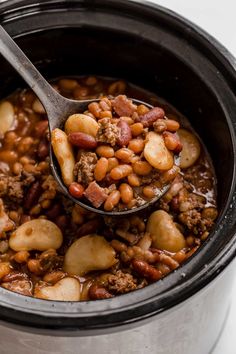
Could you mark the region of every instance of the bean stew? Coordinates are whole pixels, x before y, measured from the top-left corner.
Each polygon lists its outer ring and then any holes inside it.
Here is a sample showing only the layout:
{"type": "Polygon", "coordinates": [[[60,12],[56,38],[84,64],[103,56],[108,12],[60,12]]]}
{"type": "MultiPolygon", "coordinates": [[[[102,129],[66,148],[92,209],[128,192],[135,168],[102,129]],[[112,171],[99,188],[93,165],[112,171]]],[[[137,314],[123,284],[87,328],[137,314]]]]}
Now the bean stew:
{"type": "Polygon", "coordinates": [[[69,116],[64,125],[64,131],[58,128],[54,129],[52,133],[52,146],[60,167],[63,180],[71,195],[76,198],[88,201],[96,208],[102,207],[106,211],[133,209],[145,204],[149,201],[154,201],[163,194],[164,186],[176,177],[180,170],[175,163],[174,154],[179,154],[182,149],[182,145],[176,133],[180,126],[176,120],[166,119],[164,110],[160,107],[149,108],[143,104],[136,105],[132,100],[123,95],[119,95],[114,98],[103,96],[99,102],[93,102],[88,105],[88,110],[82,113],[77,113],[69,116]]]}
{"type": "MultiPolygon", "coordinates": [[[[100,103],[92,104],[86,112],[77,115],[76,123],[84,127],[81,133],[93,135],[99,131],[102,140],[107,120],[122,125],[131,132],[129,142],[115,146],[112,141],[100,140],[92,152],[84,146],[74,149],[72,155],[75,163],[70,171],[70,179],[67,184],[71,194],[77,197],[92,184],[105,189],[106,197],[104,205],[105,210],[116,208],[132,208],[138,202],[152,198],[156,187],[153,183],[154,168],[148,159],[144,161],[145,152],[144,133],[157,135],[162,137],[166,151],[172,156],[172,152],[180,153],[179,165],[170,164],[166,170],[161,172],[162,181],[171,183],[170,188],[151,209],[141,213],[136,213],[128,218],[117,218],[97,215],[81,208],[63,196],[50,171],[49,158],[49,139],[47,117],[43,107],[33,92],[27,89],[17,91],[0,103],[0,287],[25,295],[48,300],[75,301],[106,299],[144,287],[159,280],[177,268],[195,252],[207,238],[217,216],[216,191],[216,180],[213,167],[206,149],[186,119],[178,111],[154,94],[120,80],[88,76],[86,77],[57,79],[52,85],[64,96],[76,99],[100,99],[100,103]],[[151,104],[164,115],[153,123],[152,128],[146,127],[143,119],[150,111],[143,106],[135,108],[136,116],[116,113],[116,117],[110,107],[112,100],[127,100],[126,96],[136,98],[151,104]],[[117,183],[113,175],[109,181],[109,173],[117,167],[128,166],[133,170],[127,176],[127,180],[117,183]],[[141,161],[148,165],[148,173],[139,173],[133,166],[141,161]],[[104,164],[105,159],[107,180],[104,186],[100,174],[103,169],[95,166],[104,164]],[[84,124],[84,114],[91,124],[84,124]],[[108,199],[111,195],[115,199],[108,204],[108,199]]],[[[70,116],[65,126],[68,134],[73,134],[74,118],[70,116]]],[[[96,191],[87,194],[92,204],[96,191]]],[[[60,147],[56,146],[56,155],[60,155],[60,147]]],[[[68,170],[62,170],[66,179],[68,170]]],[[[73,136],[68,139],[73,143],[73,136]]],[[[65,134],[61,129],[60,134],[65,134]]]]}

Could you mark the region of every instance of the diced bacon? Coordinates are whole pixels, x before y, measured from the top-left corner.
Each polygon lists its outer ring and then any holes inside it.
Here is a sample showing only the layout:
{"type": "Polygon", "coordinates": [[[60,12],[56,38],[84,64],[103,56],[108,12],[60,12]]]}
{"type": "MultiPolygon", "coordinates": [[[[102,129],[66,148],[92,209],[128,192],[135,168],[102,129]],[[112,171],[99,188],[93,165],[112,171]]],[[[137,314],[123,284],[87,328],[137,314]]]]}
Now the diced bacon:
{"type": "Polygon", "coordinates": [[[94,181],[90,183],[89,184],[87,188],[84,193],[84,196],[91,202],[94,207],[99,208],[104,202],[107,198],[108,196],[104,189],[105,188],[102,188],[94,181]]]}

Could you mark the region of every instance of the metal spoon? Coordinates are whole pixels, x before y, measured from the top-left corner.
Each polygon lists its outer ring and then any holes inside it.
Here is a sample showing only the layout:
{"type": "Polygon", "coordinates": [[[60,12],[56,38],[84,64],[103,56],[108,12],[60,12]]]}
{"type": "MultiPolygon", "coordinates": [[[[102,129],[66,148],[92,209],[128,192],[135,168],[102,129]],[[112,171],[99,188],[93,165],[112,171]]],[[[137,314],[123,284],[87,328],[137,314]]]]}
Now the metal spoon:
{"type": "MultiPolygon", "coordinates": [[[[100,100],[99,99],[81,100],[80,101],[68,99],[60,95],[43,77],[14,41],[3,28],[4,27],[0,26],[0,52],[5,58],[15,69],[18,73],[27,83],[38,97],[43,105],[47,113],[50,133],[53,129],[64,126],[64,122],[71,114],[84,112],[87,108],[89,103],[100,100]]],[[[150,201],[136,208],[122,211],[108,212],[93,207],[71,196],[67,188],[63,183],[58,165],[50,143],[50,161],[51,167],[54,177],[60,186],[64,194],[75,203],[93,212],[98,213],[103,215],[122,216],[128,215],[146,208],[157,201],[168,189],[170,185],[165,185],[157,196],[150,201]]],[[[134,104],[144,104],[150,108],[154,107],[139,100],[133,99],[134,104]]]]}

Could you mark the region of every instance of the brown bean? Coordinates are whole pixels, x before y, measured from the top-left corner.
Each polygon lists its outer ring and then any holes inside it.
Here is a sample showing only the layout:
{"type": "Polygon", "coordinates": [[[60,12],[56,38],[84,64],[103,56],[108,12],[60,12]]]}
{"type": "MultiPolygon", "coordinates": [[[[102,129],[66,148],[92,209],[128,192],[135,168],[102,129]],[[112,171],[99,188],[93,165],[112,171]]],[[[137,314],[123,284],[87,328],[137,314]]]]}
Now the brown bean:
{"type": "Polygon", "coordinates": [[[145,176],[149,174],[150,174],[151,170],[152,170],[152,166],[146,161],[137,161],[137,162],[133,164],[133,168],[134,172],[138,175],[145,176]]]}
{"type": "Polygon", "coordinates": [[[128,182],[131,186],[136,187],[140,186],[141,182],[139,177],[135,174],[133,173],[129,175],[128,178],[128,182]]]}
{"type": "Polygon", "coordinates": [[[44,281],[48,283],[54,284],[58,282],[60,280],[65,277],[65,273],[61,271],[57,270],[59,271],[53,271],[44,275],[43,280],[44,281]]]}
{"type": "Polygon", "coordinates": [[[144,148],[145,144],[143,139],[132,139],[129,143],[128,148],[134,152],[136,154],[138,154],[142,152],[144,148]]]}
{"type": "Polygon", "coordinates": [[[166,148],[169,150],[174,151],[176,153],[180,153],[182,149],[182,142],[181,144],[180,140],[177,135],[169,132],[164,132],[163,135],[164,140],[166,148]]]}
{"type": "Polygon", "coordinates": [[[108,170],[108,161],[105,157],[101,157],[98,161],[95,167],[94,172],[94,177],[96,181],[102,181],[105,177],[108,170]]]}
{"type": "Polygon", "coordinates": [[[162,277],[162,273],[156,268],[150,265],[146,262],[142,260],[134,259],[131,262],[134,269],[134,270],[142,276],[152,281],[156,281],[160,279],[162,277]]]}
{"type": "Polygon", "coordinates": [[[101,226],[102,224],[102,219],[100,218],[95,218],[85,223],[81,226],[79,228],[76,235],[77,237],[81,237],[86,235],[96,233],[101,226]]]}
{"type": "Polygon", "coordinates": [[[111,192],[107,198],[104,204],[104,210],[108,211],[112,211],[117,204],[119,203],[120,199],[120,192],[117,190],[115,190],[111,192]]]}
{"type": "Polygon", "coordinates": [[[125,120],[120,120],[117,125],[120,129],[120,133],[118,138],[117,140],[117,144],[122,147],[127,146],[129,142],[132,138],[132,135],[130,127],[127,122],[123,121],[125,120]]]}
{"type": "Polygon", "coordinates": [[[49,144],[47,140],[46,139],[42,139],[44,140],[41,140],[38,146],[38,148],[37,153],[39,158],[41,159],[45,159],[49,154],[49,144]]]}
{"type": "Polygon", "coordinates": [[[21,251],[17,252],[14,256],[14,259],[16,262],[21,264],[22,263],[26,263],[30,255],[31,254],[27,251],[21,251]]]}
{"type": "Polygon", "coordinates": [[[108,118],[110,118],[111,120],[112,116],[112,112],[110,111],[101,111],[99,115],[99,119],[108,118]]]}
{"type": "Polygon", "coordinates": [[[42,270],[43,270],[40,264],[39,260],[35,259],[31,259],[27,262],[27,266],[30,272],[35,274],[38,275],[42,274],[42,270]]]}
{"type": "Polygon", "coordinates": [[[95,138],[90,135],[80,132],[76,132],[68,134],[68,140],[72,145],[85,149],[93,149],[97,147],[97,142],[95,138]]]}
{"type": "Polygon", "coordinates": [[[123,203],[128,204],[133,198],[133,191],[132,187],[128,184],[126,183],[122,183],[119,188],[120,193],[121,195],[121,199],[123,203]]]}
{"type": "Polygon", "coordinates": [[[119,252],[123,252],[127,250],[127,246],[125,245],[126,244],[115,239],[114,238],[111,242],[111,246],[116,250],[114,251],[121,253],[119,252]]]}
{"type": "Polygon", "coordinates": [[[139,118],[139,120],[143,125],[144,127],[148,127],[152,126],[155,121],[159,119],[163,119],[165,115],[165,113],[163,109],[159,107],[155,107],[153,108],[143,115],[142,114],[139,118]]]}
{"type": "Polygon", "coordinates": [[[119,165],[119,162],[117,158],[115,157],[110,157],[112,158],[108,158],[108,172],[109,172],[115,167],[119,165]]]}
{"type": "Polygon", "coordinates": [[[42,188],[39,182],[37,181],[30,186],[26,194],[24,201],[24,207],[25,209],[29,209],[33,207],[32,206],[36,204],[41,194],[42,190],[42,188]]]}
{"type": "Polygon", "coordinates": [[[125,117],[120,117],[120,119],[124,121],[130,126],[133,124],[134,124],[134,121],[131,117],[127,117],[123,116],[125,117]]]}
{"type": "Polygon", "coordinates": [[[130,126],[131,132],[134,137],[139,136],[141,133],[142,135],[143,129],[143,124],[139,122],[137,123],[135,123],[130,126]]]}
{"type": "Polygon", "coordinates": [[[144,105],[142,104],[140,105],[138,105],[137,108],[137,112],[139,116],[146,114],[148,112],[149,112],[150,109],[144,105]]]}
{"type": "Polygon", "coordinates": [[[105,97],[101,99],[99,103],[100,108],[104,111],[111,111],[112,107],[111,102],[107,97],[105,97]]]}
{"type": "Polygon", "coordinates": [[[46,120],[42,120],[38,122],[35,125],[34,129],[34,133],[37,138],[41,138],[45,135],[46,131],[48,128],[48,121],[46,120]]]}
{"type": "Polygon", "coordinates": [[[148,198],[151,199],[155,196],[155,194],[154,190],[152,186],[145,186],[142,191],[143,195],[148,198]]]}
{"type": "Polygon", "coordinates": [[[93,102],[88,105],[88,110],[95,116],[93,117],[99,118],[100,116],[101,109],[98,103],[97,102],[93,102]]]}
{"type": "Polygon", "coordinates": [[[119,180],[126,177],[130,174],[132,173],[132,167],[130,165],[124,164],[113,168],[110,172],[111,178],[115,180],[119,180]]]}
{"type": "Polygon", "coordinates": [[[81,198],[83,195],[84,191],[84,187],[80,184],[76,182],[72,182],[74,183],[71,183],[68,189],[69,189],[69,193],[74,197],[77,198],[81,198]]]}
{"type": "Polygon", "coordinates": [[[96,154],[100,156],[101,157],[110,158],[114,156],[114,150],[111,146],[105,145],[100,145],[96,150],[96,154]]]}
{"type": "Polygon", "coordinates": [[[180,125],[177,121],[170,119],[166,119],[165,122],[166,126],[168,131],[172,132],[176,132],[180,127],[180,125]]]}
{"type": "Polygon", "coordinates": [[[162,119],[157,120],[155,123],[154,121],[153,128],[154,126],[154,131],[160,134],[161,133],[162,133],[167,130],[166,120],[162,119]]]}
{"type": "Polygon", "coordinates": [[[89,296],[90,299],[93,300],[105,299],[112,298],[113,296],[113,295],[109,293],[107,289],[101,286],[94,284],[92,285],[91,285],[88,292],[89,296]]]}
{"type": "Polygon", "coordinates": [[[118,150],[115,153],[115,157],[119,159],[120,160],[125,163],[129,163],[131,158],[133,155],[133,151],[127,148],[122,148],[118,150]]]}
{"type": "Polygon", "coordinates": [[[8,150],[3,150],[1,151],[0,152],[0,161],[2,161],[8,163],[13,163],[17,161],[18,160],[18,156],[17,152],[8,150]]]}

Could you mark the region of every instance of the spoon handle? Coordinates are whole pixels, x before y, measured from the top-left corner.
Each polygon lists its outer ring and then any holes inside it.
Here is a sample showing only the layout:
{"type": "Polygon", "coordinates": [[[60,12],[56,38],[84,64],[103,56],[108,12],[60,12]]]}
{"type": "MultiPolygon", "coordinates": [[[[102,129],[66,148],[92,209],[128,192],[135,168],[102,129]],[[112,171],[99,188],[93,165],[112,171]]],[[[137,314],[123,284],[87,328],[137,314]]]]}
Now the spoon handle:
{"type": "Polygon", "coordinates": [[[50,111],[54,110],[53,113],[56,114],[55,109],[57,109],[57,103],[61,97],[42,76],[32,63],[9,35],[1,25],[0,28],[0,52],[5,58],[16,70],[20,76],[24,79],[39,98],[46,110],[49,115],[50,111]]]}

